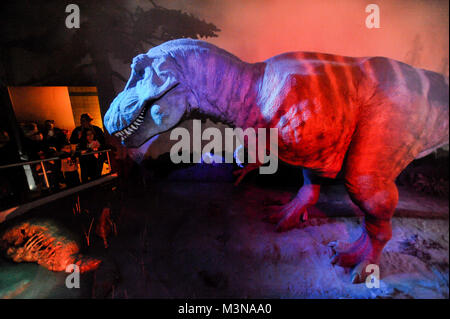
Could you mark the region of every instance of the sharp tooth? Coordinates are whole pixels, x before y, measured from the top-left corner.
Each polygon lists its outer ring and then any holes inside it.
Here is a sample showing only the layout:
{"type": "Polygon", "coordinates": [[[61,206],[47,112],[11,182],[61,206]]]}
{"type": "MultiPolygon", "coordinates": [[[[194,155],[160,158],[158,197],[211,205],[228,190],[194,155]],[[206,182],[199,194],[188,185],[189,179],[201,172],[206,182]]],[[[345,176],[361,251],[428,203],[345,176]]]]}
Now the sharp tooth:
{"type": "Polygon", "coordinates": [[[133,124],[131,124],[130,127],[134,130],[138,129],[136,128],[138,127],[133,124]]]}

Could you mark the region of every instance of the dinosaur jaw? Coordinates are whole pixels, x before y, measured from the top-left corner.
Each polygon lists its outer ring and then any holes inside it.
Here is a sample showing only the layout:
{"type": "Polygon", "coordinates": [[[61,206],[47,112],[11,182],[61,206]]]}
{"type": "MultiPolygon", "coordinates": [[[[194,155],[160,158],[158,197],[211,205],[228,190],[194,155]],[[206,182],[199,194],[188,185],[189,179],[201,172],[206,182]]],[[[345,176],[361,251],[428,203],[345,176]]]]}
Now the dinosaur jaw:
{"type": "Polygon", "coordinates": [[[121,140],[122,143],[129,147],[137,147],[143,144],[145,140],[141,142],[139,141],[143,138],[137,138],[143,134],[141,132],[144,125],[145,117],[147,115],[149,107],[148,103],[146,103],[136,118],[127,126],[121,130],[112,133],[112,135],[121,140]]]}
{"type": "MultiPolygon", "coordinates": [[[[156,135],[165,132],[178,125],[186,110],[186,99],[182,88],[177,83],[157,98],[147,100],[141,105],[131,121],[127,121],[127,124],[118,130],[114,130],[107,128],[113,136],[121,140],[122,144],[129,148],[137,148],[156,135]]],[[[122,115],[119,113],[117,119],[122,115]]]]}

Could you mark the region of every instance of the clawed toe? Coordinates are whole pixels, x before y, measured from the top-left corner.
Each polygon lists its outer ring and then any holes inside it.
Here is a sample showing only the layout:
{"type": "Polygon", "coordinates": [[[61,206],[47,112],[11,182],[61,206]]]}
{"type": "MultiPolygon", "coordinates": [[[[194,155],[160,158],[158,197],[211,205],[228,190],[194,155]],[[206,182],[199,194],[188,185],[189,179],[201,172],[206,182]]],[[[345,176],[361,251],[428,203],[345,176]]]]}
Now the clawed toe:
{"type": "Polygon", "coordinates": [[[363,260],[354,267],[351,274],[351,281],[353,284],[357,284],[365,282],[367,278],[371,273],[372,272],[367,272],[367,266],[371,264],[371,262],[367,260],[363,260]]]}
{"type": "Polygon", "coordinates": [[[303,211],[297,211],[291,212],[285,215],[279,222],[276,227],[276,232],[281,232],[289,230],[297,227],[300,223],[300,221],[304,221],[307,219],[307,215],[306,210],[301,210],[303,211]]]}
{"type": "Polygon", "coordinates": [[[352,243],[337,241],[333,241],[328,244],[333,254],[331,261],[330,259],[331,264],[349,268],[354,267],[351,273],[351,282],[355,284],[364,282],[370,273],[365,272],[368,265],[371,264],[370,260],[378,260],[381,250],[374,250],[374,246],[369,237],[364,231],[360,238],[352,243]]]}
{"type": "MultiPolygon", "coordinates": [[[[331,241],[333,242],[329,242],[327,246],[330,248],[333,255],[333,257],[334,257],[343,250],[340,248],[342,245],[340,241],[331,241]]],[[[337,262],[333,262],[333,260],[336,260],[336,258],[332,258],[332,262],[332,264],[335,264],[337,262]]]]}
{"type": "Polygon", "coordinates": [[[329,242],[327,246],[331,249],[334,254],[336,253],[336,248],[338,244],[338,241],[331,241],[333,242],[329,242]]]}
{"type": "Polygon", "coordinates": [[[336,264],[342,267],[352,267],[357,264],[360,258],[360,256],[356,253],[348,253],[336,252],[332,257],[330,261],[332,265],[336,265],[336,264]]]}
{"type": "Polygon", "coordinates": [[[331,265],[336,265],[336,264],[342,267],[350,267],[354,266],[357,262],[357,258],[354,254],[342,253],[337,252],[336,254],[335,252],[330,261],[331,265]]]}
{"type": "Polygon", "coordinates": [[[353,245],[350,243],[344,242],[337,240],[335,241],[329,242],[327,246],[332,250],[333,254],[341,253],[345,253],[350,251],[352,250],[352,246],[354,246],[358,243],[357,242],[353,243],[353,245]]]}
{"type": "Polygon", "coordinates": [[[289,230],[295,228],[299,225],[300,221],[306,221],[308,218],[306,209],[299,209],[294,206],[291,205],[287,206],[282,206],[281,209],[278,205],[278,211],[275,213],[273,213],[263,219],[263,220],[272,224],[276,224],[276,231],[281,232],[289,230]]]}
{"type": "Polygon", "coordinates": [[[351,272],[351,283],[356,284],[365,282],[367,277],[372,273],[369,269],[368,273],[367,265],[374,264],[366,257],[362,258],[355,253],[351,254],[352,253],[337,253],[332,257],[331,262],[333,265],[337,264],[343,267],[354,267],[351,272]]]}
{"type": "Polygon", "coordinates": [[[339,258],[339,256],[335,253],[334,253],[330,261],[331,264],[334,265],[338,262],[339,258]]]}
{"type": "Polygon", "coordinates": [[[367,238],[363,235],[356,241],[352,243],[348,243],[339,241],[333,241],[328,244],[331,250],[333,255],[330,261],[334,266],[336,264],[343,267],[352,267],[362,260],[367,253],[368,246],[368,242],[367,238]]]}
{"type": "Polygon", "coordinates": [[[353,284],[357,284],[363,282],[360,279],[360,278],[359,274],[355,273],[352,273],[351,282],[353,284]]]}

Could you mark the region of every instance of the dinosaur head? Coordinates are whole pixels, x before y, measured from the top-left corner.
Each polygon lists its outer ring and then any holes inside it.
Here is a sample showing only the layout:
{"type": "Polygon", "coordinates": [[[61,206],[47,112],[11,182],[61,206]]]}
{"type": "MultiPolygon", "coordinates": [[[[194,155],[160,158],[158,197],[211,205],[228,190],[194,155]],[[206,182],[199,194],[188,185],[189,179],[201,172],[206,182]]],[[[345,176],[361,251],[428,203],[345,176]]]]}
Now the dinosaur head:
{"type": "Polygon", "coordinates": [[[110,134],[120,139],[126,147],[138,147],[151,138],[176,126],[181,120],[189,106],[192,94],[184,79],[182,71],[174,56],[170,45],[161,45],[153,48],[145,54],[138,55],[133,60],[131,67],[131,75],[123,91],[114,99],[104,117],[104,125],[110,134]]]}

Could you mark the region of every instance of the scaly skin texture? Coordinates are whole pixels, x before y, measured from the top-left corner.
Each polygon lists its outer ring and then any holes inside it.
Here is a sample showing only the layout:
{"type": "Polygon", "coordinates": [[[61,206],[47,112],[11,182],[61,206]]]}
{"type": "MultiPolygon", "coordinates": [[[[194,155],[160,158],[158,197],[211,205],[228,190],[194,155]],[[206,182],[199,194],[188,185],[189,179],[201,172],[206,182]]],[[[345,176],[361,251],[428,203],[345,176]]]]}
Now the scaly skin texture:
{"type": "MultiPolygon", "coordinates": [[[[398,199],[395,177],[414,159],[424,156],[448,142],[448,78],[433,72],[415,68],[391,59],[380,57],[356,58],[309,52],[295,52],[278,55],[263,62],[253,64],[245,63],[229,53],[203,41],[183,39],[166,42],[135,58],[132,65],[132,74],[125,88],[113,102],[104,119],[106,128],[130,147],[139,146],[151,137],[175,127],[185,116],[195,112],[209,116],[235,127],[278,128],[279,158],[291,164],[303,167],[304,183],[296,197],[268,220],[277,224],[277,231],[289,230],[307,217],[307,208],[315,204],[319,197],[321,178],[334,178],[341,171],[349,195],[365,214],[363,231],[359,239],[352,243],[332,242],[330,246],[334,253],[332,263],[347,267],[353,267],[352,282],[361,282],[366,278],[365,267],[369,264],[378,263],[383,248],[392,235],[391,221],[398,199]]],[[[239,172],[245,174],[257,165],[239,172]]]]}

